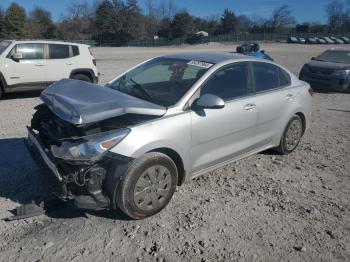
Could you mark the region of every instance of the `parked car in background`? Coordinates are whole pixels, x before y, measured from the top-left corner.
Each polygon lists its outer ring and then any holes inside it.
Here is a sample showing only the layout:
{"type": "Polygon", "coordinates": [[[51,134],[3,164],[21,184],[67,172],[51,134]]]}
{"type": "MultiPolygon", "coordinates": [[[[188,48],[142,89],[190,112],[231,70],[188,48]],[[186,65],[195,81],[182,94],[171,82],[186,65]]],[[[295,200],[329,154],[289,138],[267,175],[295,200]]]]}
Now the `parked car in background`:
{"type": "Polygon", "coordinates": [[[298,38],[296,37],[288,37],[287,39],[287,43],[292,43],[297,44],[295,43],[300,43],[298,38]]]}
{"type": "Polygon", "coordinates": [[[299,76],[300,79],[309,83],[315,90],[324,91],[333,91],[350,92],[350,50],[341,48],[333,48],[324,52],[315,58],[312,58],[312,61],[304,65],[301,70],[299,76]]]}
{"type": "Polygon", "coordinates": [[[330,37],[330,39],[334,41],[335,44],[344,44],[344,41],[339,38],[334,37],[330,37]]]}
{"type": "Polygon", "coordinates": [[[240,45],[236,48],[236,52],[242,54],[249,56],[256,57],[254,58],[264,59],[268,60],[273,61],[273,58],[267,54],[266,54],[264,50],[260,50],[260,45],[256,42],[247,42],[240,45]]]}
{"type": "Polygon", "coordinates": [[[273,147],[283,155],[294,151],[310,122],[312,91],[308,83],[301,81],[285,68],[273,62],[232,53],[186,53],[163,56],[146,61],[114,79],[104,88],[89,83],[67,79],[54,83],[42,93],[41,99],[44,103],[37,107],[28,131],[28,149],[38,153],[56,176],[63,189],[62,198],[72,199],[78,207],[92,209],[120,209],[135,220],[155,215],[168,204],[177,187],[184,182],[234,161],[273,147]]]}
{"type": "Polygon", "coordinates": [[[44,89],[54,82],[64,78],[76,79],[94,83],[98,83],[98,72],[96,66],[96,60],[92,55],[87,45],[73,43],[54,41],[20,41],[4,40],[0,42],[0,98],[7,93],[29,90],[44,89]]]}
{"type": "Polygon", "coordinates": [[[313,37],[310,37],[306,39],[306,43],[309,44],[317,44],[317,38],[313,37]]]}
{"type": "Polygon", "coordinates": [[[329,37],[322,37],[323,40],[326,41],[327,44],[334,44],[335,42],[329,37]]]}
{"type": "Polygon", "coordinates": [[[306,42],[305,38],[299,37],[298,40],[300,44],[305,44],[306,42]]]}
{"type": "Polygon", "coordinates": [[[349,38],[344,36],[344,37],[339,38],[345,42],[343,43],[349,44],[350,43],[350,39],[349,38]]]}
{"type": "Polygon", "coordinates": [[[321,38],[316,38],[317,44],[327,44],[327,41],[325,39],[321,38]]]}

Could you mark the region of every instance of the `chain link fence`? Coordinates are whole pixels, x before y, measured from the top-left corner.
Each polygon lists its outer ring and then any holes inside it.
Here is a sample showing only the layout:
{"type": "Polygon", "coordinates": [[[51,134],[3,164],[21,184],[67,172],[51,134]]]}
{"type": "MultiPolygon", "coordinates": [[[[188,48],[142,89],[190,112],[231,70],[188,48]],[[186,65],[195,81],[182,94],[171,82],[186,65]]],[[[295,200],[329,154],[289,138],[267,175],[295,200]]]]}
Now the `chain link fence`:
{"type": "Polygon", "coordinates": [[[286,42],[287,38],[291,36],[301,37],[306,38],[311,37],[334,36],[339,37],[344,35],[331,34],[311,33],[301,33],[295,34],[287,33],[283,34],[269,33],[233,33],[235,34],[230,34],[210,36],[205,37],[203,36],[198,36],[194,38],[193,37],[169,39],[164,38],[152,39],[136,39],[128,41],[122,41],[117,39],[113,40],[69,40],[72,42],[87,44],[93,46],[117,46],[126,47],[130,46],[135,47],[155,47],[177,45],[181,45],[187,43],[194,44],[206,44],[212,42],[216,42],[223,43],[227,42],[234,43],[239,43],[248,41],[271,42],[286,42]]]}

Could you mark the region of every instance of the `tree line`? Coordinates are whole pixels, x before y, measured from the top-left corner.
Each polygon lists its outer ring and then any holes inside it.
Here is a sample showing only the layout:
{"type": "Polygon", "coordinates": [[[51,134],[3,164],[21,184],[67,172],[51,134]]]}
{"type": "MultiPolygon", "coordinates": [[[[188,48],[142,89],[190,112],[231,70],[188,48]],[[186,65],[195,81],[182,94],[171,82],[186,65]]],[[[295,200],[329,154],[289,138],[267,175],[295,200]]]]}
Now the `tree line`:
{"type": "Polygon", "coordinates": [[[325,11],[328,19],[326,24],[314,23],[297,24],[295,19],[288,5],[278,6],[267,19],[238,15],[233,10],[225,9],[221,15],[213,15],[203,18],[191,15],[187,10],[178,8],[175,3],[170,0],[165,0],[159,4],[152,0],[144,0],[144,6],[142,10],[137,0],[96,0],[94,4],[82,3],[75,3],[69,6],[66,13],[57,21],[53,21],[50,12],[37,6],[27,14],[25,9],[15,2],[9,5],[6,10],[0,9],[0,38],[15,39],[28,38],[78,40],[90,39],[99,40],[111,40],[123,42],[135,39],[152,38],[156,36],[171,39],[190,36],[199,31],[204,31],[211,35],[238,33],[350,33],[350,7],[339,0],[335,0],[328,4],[325,11]]]}

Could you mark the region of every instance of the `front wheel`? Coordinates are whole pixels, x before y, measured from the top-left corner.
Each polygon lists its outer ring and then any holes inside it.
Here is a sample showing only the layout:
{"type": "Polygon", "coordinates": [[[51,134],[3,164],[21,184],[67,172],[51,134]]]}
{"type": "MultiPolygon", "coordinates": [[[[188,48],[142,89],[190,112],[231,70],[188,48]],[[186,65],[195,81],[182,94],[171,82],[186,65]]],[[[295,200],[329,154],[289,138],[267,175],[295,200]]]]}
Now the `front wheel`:
{"type": "Polygon", "coordinates": [[[298,145],[302,136],[303,132],[303,124],[301,119],[298,115],[294,115],[290,120],[287,125],[281,139],[280,144],[276,149],[279,153],[284,154],[288,154],[294,151],[298,145]]]}
{"type": "Polygon", "coordinates": [[[171,199],[176,189],[178,174],[175,163],[167,155],[156,152],[150,152],[135,160],[128,169],[125,177],[117,189],[116,200],[118,207],[131,218],[138,219],[149,217],[161,211],[168,203],[171,199]]]}
{"type": "Polygon", "coordinates": [[[79,80],[87,82],[92,82],[92,81],[89,76],[82,74],[76,74],[74,75],[70,78],[77,80],[79,80]]]}

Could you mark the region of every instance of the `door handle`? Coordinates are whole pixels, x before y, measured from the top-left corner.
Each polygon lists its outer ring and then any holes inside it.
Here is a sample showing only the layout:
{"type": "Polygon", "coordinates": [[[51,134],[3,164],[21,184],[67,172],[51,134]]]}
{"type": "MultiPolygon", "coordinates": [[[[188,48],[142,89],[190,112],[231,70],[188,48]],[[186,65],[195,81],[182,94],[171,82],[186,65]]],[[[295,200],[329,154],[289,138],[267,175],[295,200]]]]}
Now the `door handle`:
{"type": "Polygon", "coordinates": [[[256,105],[251,103],[248,104],[243,107],[244,110],[249,111],[250,111],[256,108],[256,105]]]}
{"type": "Polygon", "coordinates": [[[286,98],[288,101],[292,101],[294,99],[294,95],[290,94],[288,94],[287,93],[286,98]]]}
{"type": "Polygon", "coordinates": [[[69,62],[67,62],[66,65],[73,65],[73,63],[69,62]]]}
{"type": "Polygon", "coordinates": [[[35,64],[35,66],[44,66],[44,64],[42,63],[39,63],[35,64]]]}

